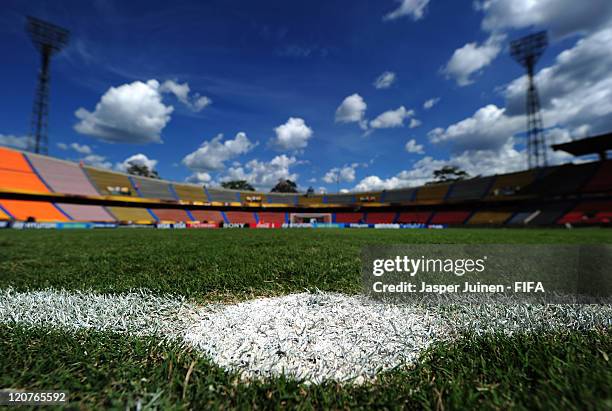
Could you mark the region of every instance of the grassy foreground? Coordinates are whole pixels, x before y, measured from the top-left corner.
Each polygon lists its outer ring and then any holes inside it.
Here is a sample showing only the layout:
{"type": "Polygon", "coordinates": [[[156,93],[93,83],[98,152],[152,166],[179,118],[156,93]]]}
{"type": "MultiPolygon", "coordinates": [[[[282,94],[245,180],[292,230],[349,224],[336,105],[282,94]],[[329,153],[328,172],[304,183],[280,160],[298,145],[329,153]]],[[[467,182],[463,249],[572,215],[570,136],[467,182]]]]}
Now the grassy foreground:
{"type": "Polygon", "coordinates": [[[178,294],[200,301],[215,299],[231,300],[270,295],[277,295],[317,288],[324,291],[355,293],[360,291],[360,252],[363,245],[382,244],[488,243],[495,244],[591,244],[612,243],[612,231],[603,229],[547,229],[542,230],[512,229],[386,230],[351,230],[345,229],[297,230],[175,230],[120,229],[104,231],[30,231],[0,230],[0,288],[12,287],[19,290],[50,287],[77,290],[89,289],[101,292],[122,292],[137,288],[146,288],[155,293],[178,294]]]}
{"type": "MultiPolygon", "coordinates": [[[[590,331],[507,336],[497,335],[481,336],[467,335],[451,344],[432,345],[422,361],[411,370],[395,370],[381,375],[374,383],[356,387],[335,385],[307,386],[281,379],[246,384],[188,349],[153,339],[84,331],[75,334],[57,330],[0,325],[0,388],[61,389],[72,392],[72,407],[87,409],[136,407],[137,403],[155,409],[260,408],[310,409],[314,408],[453,409],[612,409],[612,334],[610,328],[590,331]]],[[[12,287],[23,291],[48,287],[116,293],[142,287],[157,293],[183,295],[197,301],[234,300],[314,289],[352,293],[360,291],[360,252],[362,245],[432,243],[593,244],[612,243],[612,231],[603,229],[555,230],[450,230],[205,230],[201,231],[123,230],[95,231],[0,231],[0,288],[12,287]]]]}
{"type": "Polygon", "coordinates": [[[90,409],[135,407],[139,401],[144,408],[172,409],[265,408],[310,409],[316,408],[351,409],[527,409],[600,410],[612,408],[612,368],[608,355],[612,355],[612,335],[606,332],[568,333],[541,335],[491,336],[466,338],[456,343],[436,346],[429,350],[423,361],[410,370],[397,370],[380,375],[374,383],[353,387],[344,387],[336,384],[306,385],[282,379],[245,384],[195,353],[170,345],[161,345],[156,340],[82,331],[75,335],[62,332],[0,326],[0,386],[36,389],[60,388],[71,393],[71,405],[90,409]]]}

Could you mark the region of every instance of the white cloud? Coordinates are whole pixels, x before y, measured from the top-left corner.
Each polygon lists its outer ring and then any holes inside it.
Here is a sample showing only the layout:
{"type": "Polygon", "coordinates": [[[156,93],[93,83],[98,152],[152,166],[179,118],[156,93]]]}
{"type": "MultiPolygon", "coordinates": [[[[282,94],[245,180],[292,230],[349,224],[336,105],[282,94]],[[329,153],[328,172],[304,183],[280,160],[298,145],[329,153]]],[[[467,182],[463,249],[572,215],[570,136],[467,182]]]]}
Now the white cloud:
{"type": "Polygon", "coordinates": [[[299,175],[290,171],[290,167],[298,163],[295,157],[289,157],[284,154],[274,157],[270,162],[261,161],[254,159],[248,162],[243,166],[239,165],[235,165],[229,168],[223,177],[221,177],[220,181],[242,180],[246,180],[255,187],[259,189],[269,189],[278,183],[279,179],[288,179],[293,181],[297,181],[299,175]]]}
{"type": "Polygon", "coordinates": [[[159,82],[155,80],[150,80],[145,83],[138,81],[116,87],[112,87],[104,94],[92,113],[81,107],[74,113],[80,121],[73,127],[79,133],[96,137],[108,142],[139,143],[162,143],[161,132],[170,120],[174,107],[163,105],[159,82]]]}
{"type": "Polygon", "coordinates": [[[409,128],[415,128],[419,127],[422,123],[420,120],[413,118],[412,118],[409,124],[409,128]]]}
{"type": "Polygon", "coordinates": [[[405,150],[409,153],[422,154],[424,154],[424,149],[423,145],[417,143],[415,139],[412,139],[407,142],[405,146],[405,150]]]}
{"type": "Polygon", "coordinates": [[[8,135],[0,134],[0,145],[2,145],[24,150],[29,148],[33,146],[33,140],[28,136],[22,136],[8,135]]]}
{"type": "Polygon", "coordinates": [[[329,184],[340,182],[352,182],[356,179],[356,174],[355,169],[360,166],[357,162],[352,164],[343,166],[344,167],[336,167],[331,169],[326,173],[322,179],[325,182],[329,184]]]}
{"type": "Polygon", "coordinates": [[[223,141],[223,135],[219,134],[210,141],[204,141],[197,150],[187,155],[183,158],[182,163],[192,170],[203,171],[222,170],[225,166],[225,162],[241,155],[247,153],[255,147],[258,143],[252,143],[244,132],[238,132],[234,139],[230,139],[223,141]]]}
{"type": "Polygon", "coordinates": [[[385,89],[390,87],[396,80],[396,76],[395,72],[385,71],[377,78],[373,84],[376,89],[385,89]]]}
{"type": "Polygon", "coordinates": [[[70,144],[61,143],[61,142],[56,145],[62,150],[67,150],[71,149],[80,154],[86,154],[84,155],[92,154],[93,151],[90,146],[84,144],[82,145],[75,142],[74,142],[70,144]]]}
{"type": "Polygon", "coordinates": [[[464,46],[456,50],[447,64],[441,71],[448,77],[454,78],[459,86],[465,86],[473,83],[472,75],[479,72],[488,65],[495,59],[502,49],[502,43],[507,36],[499,34],[492,34],[483,44],[479,45],[475,42],[465,44],[464,46]]]}
{"type": "Polygon", "coordinates": [[[186,178],[186,181],[189,182],[197,184],[208,184],[212,182],[212,178],[210,174],[206,172],[195,172],[186,178]]]}
{"type": "Polygon", "coordinates": [[[367,128],[367,120],[364,118],[367,105],[364,100],[359,94],[356,93],[345,98],[336,111],[335,118],[336,123],[350,123],[354,122],[359,123],[360,127],[367,128]]]}
{"type": "MultiPolygon", "coordinates": [[[[554,64],[539,71],[535,79],[539,91],[543,118],[545,126],[560,126],[570,129],[573,136],[584,137],[586,133],[600,133],[612,130],[612,55],[609,51],[612,40],[612,22],[609,26],[578,41],[575,46],[560,53],[556,58],[554,64]]],[[[524,104],[527,84],[526,77],[522,76],[511,82],[503,92],[506,98],[507,115],[514,116],[524,113],[524,104]]]]}
{"type": "Polygon", "coordinates": [[[425,110],[429,110],[430,109],[440,101],[440,98],[436,97],[434,98],[432,98],[424,102],[423,107],[425,110]]]}
{"type": "Polygon", "coordinates": [[[305,121],[301,118],[296,118],[290,117],[286,123],[275,128],[276,137],[270,140],[270,145],[278,150],[286,151],[299,150],[304,149],[308,144],[308,140],[313,136],[313,130],[306,125],[305,121]]]}
{"type": "Polygon", "coordinates": [[[428,134],[429,139],[433,143],[451,142],[456,151],[460,151],[468,149],[497,149],[504,145],[513,135],[525,128],[525,122],[524,117],[518,116],[510,117],[505,114],[505,109],[497,107],[496,105],[491,104],[477,110],[474,115],[449,126],[445,129],[441,128],[432,129],[428,134]]]}
{"type": "Polygon", "coordinates": [[[414,115],[414,110],[406,110],[405,106],[401,106],[395,110],[391,110],[383,113],[370,122],[370,126],[374,129],[404,127],[404,120],[414,115]]]}
{"type": "Polygon", "coordinates": [[[612,3],[608,0],[589,0],[588,3],[572,0],[486,0],[475,3],[477,9],[485,13],[482,23],[483,29],[491,32],[506,29],[519,29],[533,27],[551,30],[553,37],[561,37],[576,33],[590,33],[609,23],[612,16],[612,3]]]}
{"type": "MultiPolygon", "coordinates": [[[[544,68],[537,73],[536,81],[540,95],[544,125],[548,128],[564,129],[573,137],[584,137],[588,134],[596,134],[612,129],[612,55],[607,51],[612,43],[612,26],[596,32],[577,42],[575,46],[560,53],[552,66],[544,68]]],[[[496,150],[507,144],[515,134],[526,129],[525,109],[526,77],[522,76],[511,82],[503,91],[506,101],[506,107],[501,107],[491,104],[477,110],[474,115],[449,126],[432,130],[428,135],[433,143],[452,143],[454,152],[465,150],[490,149],[496,150]]],[[[548,130],[545,137],[552,139],[554,135],[548,130]]]]}
{"type": "Polygon", "coordinates": [[[197,113],[212,103],[211,99],[205,96],[201,96],[198,92],[190,96],[190,87],[188,83],[181,84],[171,80],[167,80],[159,87],[159,91],[163,93],[166,92],[174,94],[179,101],[193,111],[197,113]]]}
{"type": "Polygon", "coordinates": [[[406,16],[410,16],[414,21],[421,19],[430,0],[395,0],[401,3],[398,8],[387,14],[383,18],[383,20],[393,20],[402,17],[406,16]]]}
{"type": "Polygon", "coordinates": [[[99,155],[95,154],[90,154],[78,160],[81,162],[95,167],[104,168],[110,169],[112,167],[112,163],[104,156],[99,155]]]}
{"type": "Polygon", "coordinates": [[[156,164],[157,166],[158,161],[153,159],[149,159],[145,154],[139,153],[131,156],[127,158],[121,163],[116,163],[115,168],[120,171],[127,172],[128,168],[132,165],[136,165],[145,166],[150,170],[155,170],[156,164]]]}

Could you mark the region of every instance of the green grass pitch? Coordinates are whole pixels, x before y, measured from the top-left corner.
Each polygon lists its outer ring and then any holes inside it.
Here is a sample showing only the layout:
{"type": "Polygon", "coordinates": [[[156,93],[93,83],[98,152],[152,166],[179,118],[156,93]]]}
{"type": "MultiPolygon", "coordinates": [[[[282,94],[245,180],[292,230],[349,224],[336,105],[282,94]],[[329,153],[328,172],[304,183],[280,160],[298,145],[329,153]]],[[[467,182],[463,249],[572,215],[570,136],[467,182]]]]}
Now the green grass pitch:
{"type": "MultiPolygon", "coordinates": [[[[72,392],[72,406],[84,408],[110,407],[120,409],[138,404],[160,409],[255,408],[284,407],[294,409],[330,408],[489,409],[612,409],[612,334],[608,328],[583,332],[479,336],[466,334],[458,343],[433,345],[415,367],[381,373],[375,381],[358,386],[345,386],[334,383],[307,386],[291,380],[275,379],[245,383],[189,349],[159,340],[83,330],[76,333],[12,325],[0,325],[0,388],[63,389],[72,392]]],[[[23,291],[47,288],[115,293],[144,288],[156,294],[180,295],[198,303],[239,301],[259,296],[280,295],[314,289],[352,294],[360,292],[360,247],[371,244],[456,243],[533,244],[612,244],[612,231],[604,229],[515,229],[381,230],[174,230],[121,229],[104,231],[0,231],[0,287],[23,291]]]]}

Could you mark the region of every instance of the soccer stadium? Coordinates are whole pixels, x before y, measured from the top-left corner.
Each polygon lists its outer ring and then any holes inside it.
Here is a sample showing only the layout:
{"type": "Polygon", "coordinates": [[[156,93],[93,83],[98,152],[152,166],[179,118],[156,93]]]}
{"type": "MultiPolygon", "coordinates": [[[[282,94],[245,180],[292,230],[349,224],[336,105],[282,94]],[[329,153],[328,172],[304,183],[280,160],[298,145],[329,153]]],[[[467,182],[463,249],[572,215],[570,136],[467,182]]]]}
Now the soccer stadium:
{"type": "Polygon", "coordinates": [[[512,2],[507,0],[445,5],[437,0],[358,2],[347,12],[341,2],[321,2],[318,9],[273,1],[259,5],[187,2],[175,6],[106,0],[93,4],[10,2],[0,18],[10,28],[2,50],[16,57],[0,68],[7,78],[16,78],[2,98],[6,115],[0,130],[0,406],[51,409],[612,409],[612,5],[595,0],[591,11],[567,1],[512,2]],[[357,72],[378,73],[399,57],[379,50],[381,35],[418,47],[424,58],[383,73],[371,84],[358,80],[357,72]],[[276,134],[266,143],[239,131],[232,140],[217,131],[232,122],[231,129],[258,129],[260,123],[277,124],[277,114],[290,119],[279,127],[260,126],[276,134]],[[423,108],[407,110],[403,105],[369,120],[365,116],[377,103],[396,104],[395,96],[423,108]],[[503,94],[506,106],[484,105],[473,116],[457,122],[466,107],[503,94]],[[37,74],[30,132],[12,132],[26,117],[32,99],[29,91],[37,74]],[[202,143],[183,136],[204,126],[207,133],[220,133],[202,143]],[[490,36],[461,46],[447,40],[457,35],[490,36]],[[384,66],[364,62],[354,67],[356,56],[385,60],[384,66]],[[437,42],[431,55],[419,42],[429,35],[437,42]],[[415,88],[432,89],[442,97],[423,99],[415,88]],[[305,120],[285,109],[290,102],[302,108],[305,120]],[[453,27],[459,14],[477,28],[453,27]],[[494,59],[514,59],[512,73],[494,59]],[[405,150],[397,149],[397,136],[404,132],[405,150]],[[367,90],[344,97],[348,86],[367,90]],[[164,65],[146,53],[164,53],[164,65]],[[251,72],[239,74],[233,69],[244,63],[251,72]],[[420,132],[422,122],[431,122],[430,132],[420,132]],[[399,81],[423,77],[410,87],[399,81]],[[432,128],[441,121],[455,122],[447,127],[432,128]],[[441,69],[439,51],[448,61],[441,69]]]}

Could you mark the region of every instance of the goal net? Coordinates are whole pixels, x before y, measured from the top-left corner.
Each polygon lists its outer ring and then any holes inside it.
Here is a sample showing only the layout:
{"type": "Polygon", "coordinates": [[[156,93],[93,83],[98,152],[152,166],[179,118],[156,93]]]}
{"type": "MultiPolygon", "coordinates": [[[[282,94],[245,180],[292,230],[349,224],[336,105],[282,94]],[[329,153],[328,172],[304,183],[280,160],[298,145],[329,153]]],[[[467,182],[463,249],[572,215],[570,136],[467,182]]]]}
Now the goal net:
{"type": "Polygon", "coordinates": [[[316,223],[332,223],[332,217],[330,213],[290,213],[290,222],[293,224],[316,223]]]}

